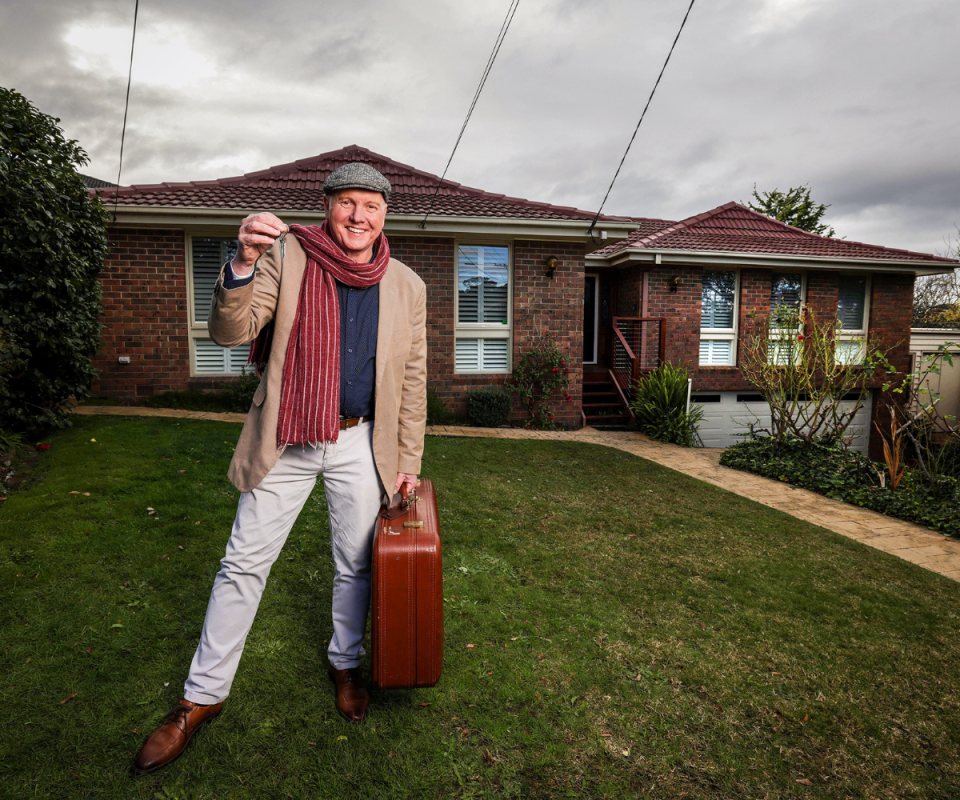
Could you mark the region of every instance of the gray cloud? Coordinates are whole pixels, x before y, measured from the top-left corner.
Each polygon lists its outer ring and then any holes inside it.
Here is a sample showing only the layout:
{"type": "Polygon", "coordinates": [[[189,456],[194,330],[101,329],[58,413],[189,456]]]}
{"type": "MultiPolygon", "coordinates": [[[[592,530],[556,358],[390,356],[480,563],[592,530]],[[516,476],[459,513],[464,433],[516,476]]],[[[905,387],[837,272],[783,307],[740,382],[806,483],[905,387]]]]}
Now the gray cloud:
{"type": "MultiPolygon", "coordinates": [[[[605,210],[614,213],[680,218],[750,195],[750,190],[809,184],[839,233],[853,239],[929,251],[940,249],[960,218],[960,51],[956,46],[960,6],[953,0],[715,0],[697,5],[605,210]]],[[[219,178],[357,143],[434,173],[442,170],[508,4],[507,0],[389,2],[358,0],[349,7],[298,0],[238,0],[223,4],[170,0],[141,6],[123,179],[124,183],[219,178]]],[[[598,207],[685,10],[684,0],[523,0],[449,174],[452,179],[492,191],[592,209],[598,207]]],[[[90,173],[111,180],[116,174],[132,6],[128,0],[7,2],[0,9],[0,76],[61,123],[91,153],[90,173]]]]}

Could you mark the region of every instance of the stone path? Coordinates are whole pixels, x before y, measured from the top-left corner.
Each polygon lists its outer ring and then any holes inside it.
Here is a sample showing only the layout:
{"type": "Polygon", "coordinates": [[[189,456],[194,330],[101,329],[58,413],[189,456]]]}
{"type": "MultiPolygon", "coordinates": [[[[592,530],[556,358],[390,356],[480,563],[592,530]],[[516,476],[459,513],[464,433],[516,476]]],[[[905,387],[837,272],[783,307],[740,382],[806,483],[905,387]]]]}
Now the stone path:
{"type": "MultiPolygon", "coordinates": [[[[639,433],[603,431],[588,427],[577,431],[546,432],[517,429],[495,429],[448,426],[427,427],[427,435],[478,438],[576,441],[616,448],[696,478],[916,564],[960,582],[960,541],[914,524],[824,497],[815,493],[780,482],[720,466],[721,449],[689,449],[656,442],[639,433]]],[[[101,407],[83,406],[75,409],[74,413],[88,415],[153,416],[243,422],[246,415],[130,407],[101,407]]]]}

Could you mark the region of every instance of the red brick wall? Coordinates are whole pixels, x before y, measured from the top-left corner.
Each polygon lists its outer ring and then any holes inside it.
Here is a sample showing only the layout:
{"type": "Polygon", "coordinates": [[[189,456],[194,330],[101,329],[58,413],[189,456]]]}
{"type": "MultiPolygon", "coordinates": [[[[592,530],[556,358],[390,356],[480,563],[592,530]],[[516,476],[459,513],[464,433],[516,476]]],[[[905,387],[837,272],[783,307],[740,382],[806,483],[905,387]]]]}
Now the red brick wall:
{"type": "MultiPolygon", "coordinates": [[[[558,422],[579,426],[582,381],[584,248],[576,244],[517,241],[513,248],[514,273],[513,300],[514,304],[513,357],[514,362],[531,346],[537,331],[552,333],[557,344],[568,357],[572,403],[557,403],[555,410],[558,422]],[[556,256],[560,262],[552,279],[547,279],[545,261],[550,256],[556,256]]],[[[454,316],[455,272],[455,243],[452,239],[390,236],[391,254],[415,271],[426,282],[428,301],[428,383],[437,390],[451,411],[466,414],[466,394],[472,389],[483,387],[502,387],[505,376],[497,374],[457,375],[454,370],[455,323],[454,316]]],[[[514,419],[522,419],[519,407],[515,407],[514,419]]]]}
{"type": "MultiPolygon", "coordinates": [[[[886,380],[895,387],[910,370],[909,338],[913,312],[913,293],[914,277],[910,275],[875,273],[871,279],[868,338],[869,347],[886,352],[886,357],[897,373],[874,381],[876,387],[886,380]]],[[[874,393],[873,421],[877,421],[884,430],[888,430],[889,415],[884,412],[887,404],[902,403],[905,397],[882,391],[879,387],[874,393]]],[[[871,422],[870,456],[880,461],[883,457],[882,440],[876,427],[871,422]]]]}
{"type": "MultiPolygon", "coordinates": [[[[699,367],[699,331],[703,268],[671,265],[650,267],[649,282],[648,316],[667,318],[667,339],[666,358],[675,364],[682,364],[691,371],[694,391],[748,391],[753,388],[745,381],[736,367],[699,367]],[[671,291],[673,277],[681,277],[676,293],[671,291]]],[[[900,373],[895,380],[910,370],[909,341],[912,316],[913,275],[874,273],[871,277],[868,342],[870,348],[885,351],[891,363],[900,373]]],[[[771,270],[742,268],[740,274],[738,362],[744,354],[744,340],[753,326],[769,315],[771,270]]],[[[823,320],[835,318],[840,271],[811,271],[807,272],[806,304],[823,320]]],[[[631,316],[632,303],[639,303],[642,284],[642,268],[632,267],[621,270],[618,308],[620,315],[631,316]]],[[[874,390],[874,419],[891,396],[878,391],[885,379],[882,375],[869,383],[874,390]]],[[[870,456],[878,459],[882,454],[882,446],[876,428],[871,428],[870,456]]]]}
{"type": "Polygon", "coordinates": [[[160,392],[185,389],[189,378],[189,358],[184,233],[176,230],[113,230],[109,231],[109,252],[101,278],[104,297],[102,345],[94,360],[100,376],[92,388],[93,395],[137,402],[160,392]],[[118,364],[119,356],[130,356],[131,364],[118,364]]]}

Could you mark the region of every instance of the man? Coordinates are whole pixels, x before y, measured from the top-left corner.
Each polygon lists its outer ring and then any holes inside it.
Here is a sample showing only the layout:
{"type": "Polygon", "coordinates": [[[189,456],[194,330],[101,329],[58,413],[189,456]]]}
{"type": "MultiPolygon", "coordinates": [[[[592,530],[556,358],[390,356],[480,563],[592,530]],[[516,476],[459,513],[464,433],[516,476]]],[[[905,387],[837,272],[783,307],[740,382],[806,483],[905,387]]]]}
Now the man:
{"type": "Polygon", "coordinates": [[[324,183],[325,222],[322,227],[287,226],[272,213],[247,216],[240,229],[236,256],[225,266],[215,289],[209,319],[211,337],[228,348],[255,340],[251,356],[265,367],[228,473],[241,495],[232,532],[212,591],[200,641],[185,684],[184,698],[146,743],[133,764],[140,774],[160,769],[181,754],[195,730],[218,714],[230,689],[269,571],[321,473],[328,504],[335,573],[332,604],[333,634],[328,647],[329,674],[336,687],[336,710],[351,723],[363,721],[369,700],[358,669],[365,654],[362,643],[369,603],[372,542],[377,512],[404,483],[413,489],[421,462],[426,414],[425,285],[409,268],[389,257],[389,245],[382,232],[391,186],[383,175],[365,163],[352,163],[333,171],[324,183]]]}

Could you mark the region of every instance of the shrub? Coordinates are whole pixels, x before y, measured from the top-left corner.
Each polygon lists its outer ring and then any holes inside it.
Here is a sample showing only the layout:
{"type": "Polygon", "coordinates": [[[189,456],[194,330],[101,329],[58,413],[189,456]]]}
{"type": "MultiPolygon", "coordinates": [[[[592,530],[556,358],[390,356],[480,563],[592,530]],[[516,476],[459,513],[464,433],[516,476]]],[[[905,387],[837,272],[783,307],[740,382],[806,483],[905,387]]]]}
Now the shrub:
{"type": "Polygon", "coordinates": [[[566,390],[569,383],[569,370],[565,358],[553,341],[550,335],[546,334],[514,364],[512,373],[505,381],[505,386],[520,398],[521,404],[529,416],[525,427],[541,430],[553,430],[559,428],[551,408],[557,394],[562,392],[566,402],[573,402],[566,390]]]}
{"type": "Polygon", "coordinates": [[[233,411],[240,412],[246,412],[250,409],[254,395],[260,383],[260,378],[252,367],[248,370],[245,366],[239,379],[229,384],[225,393],[233,411]]]}
{"type": "Polygon", "coordinates": [[[896,490],[881,486],[881,475],[885,470],[884,465],[875,464],[862,454],[846,449],[841,443],[807,442],[790,438],[779,444],[770,436],[745,441],[728,448],[721,457],[720,464],[799,486],[839,500],[933,528],[960,537],[960,483],[954,478],[941,476],[933,486],[920,471],[907,470],[896,490]]]}
{"type": "Polygon", "coordinates": [[[68,399],[85,397],[95,374],[90,361],[99,344],[100,287],[99,276],[107,249],[106,230],[107,214],[98,198],[91,198],[75,167],[87,164],[87,156],[74,140],[65,140],[57,120],[38,111],[22,94],[0,87],[0,379],[0,427],[16,432],[69,425],[68,399]]]}
{"type": "Polygon", "coordinates": [[[688,447],[700,444],[697,428],[703,416],[703,408],[694,405],[687,411],[688,377],[687,370],[665,362],[653,372],[637,381],[630,406],[635,415],[638,427],[641,431],[657,441],[688,447]]]}
{"type": "Polygon", "coordinates": [[[744,339],[740,370],[746,380],[758,389],[771,408],[771,434],[779,443],[791,437],[807,441],[844,441],[846,431],[863,405],[868,394],[867,382],[883,370],[893,371],[883,352],[869,347],[862,337],[846,344],[860,349],[856,364],[839,357],[838,340],[842,327],[837,318],[818,319],[811,308],[797,310],[780,306],[768,317],[757,319],[744,339]],[[843,406],[840,401],[852,396],[854,401],[843,406]]]}
{"type": "Polygon", "coordinates": [[[446,406],[438,391],[435,387],[427,386],[427,425],[440,425],[447,424],[452,421],[453,416],[446,406]]]}
{"type": "Polygon", "coordinates": [[[507,422],[510,415],[512,402],[510,393],[497,389],[479,389],[468,392],[468,416],[473,423],[481,427],[499,427],[507,422]]]}

